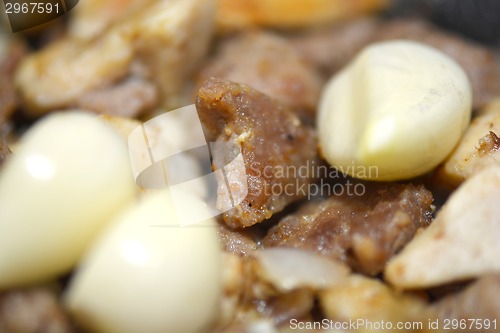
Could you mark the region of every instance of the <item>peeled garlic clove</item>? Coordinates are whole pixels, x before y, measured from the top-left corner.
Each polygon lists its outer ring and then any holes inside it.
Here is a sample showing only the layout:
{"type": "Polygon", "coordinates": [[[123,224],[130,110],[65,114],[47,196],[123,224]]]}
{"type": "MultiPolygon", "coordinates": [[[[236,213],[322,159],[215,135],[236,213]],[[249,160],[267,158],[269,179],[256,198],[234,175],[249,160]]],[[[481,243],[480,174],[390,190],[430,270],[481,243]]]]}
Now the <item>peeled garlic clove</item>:
{"type": "Polygon", "coordinates": [[[471,88],[466,74],[453,60],[433,48],[412,41],[391,41],[371,45],[359,54],[352,63],[330,81],[324,90],[320,103],[318,119],[319,139],[323,154],[327,161],[341,171],[354,177],[376,180],[397,180],[411,178],[429,171],[443,161],[457,143],[469,123],[471,111],[471,88]]]}
{"type": "Polygon", "coordinates": [[[72,268],[95,235],[114,214],[130,203],[135,194],[135,189],[126,145],[110,127],[97,119],[92,115],[81,112],[56,113],[42,120],[26,133],[19,147],[0,174],[0,289],[31,283],[50,278],[68,271],[72,268]]]}
{"type": "Polygon", "coordinates": [[[65,299],[69,311],[80,324],[93,332],[102,333],[163,333],[168,332],[177,333],[205,332],[218,316],[219,303],[222,290],[222,271],[221,267],[222,253],[219,247],[216,229],[212,221],[181,228],[168,191],[147,194],[140,203],[120,218],[97,243],[72,282],[65,299]]]}

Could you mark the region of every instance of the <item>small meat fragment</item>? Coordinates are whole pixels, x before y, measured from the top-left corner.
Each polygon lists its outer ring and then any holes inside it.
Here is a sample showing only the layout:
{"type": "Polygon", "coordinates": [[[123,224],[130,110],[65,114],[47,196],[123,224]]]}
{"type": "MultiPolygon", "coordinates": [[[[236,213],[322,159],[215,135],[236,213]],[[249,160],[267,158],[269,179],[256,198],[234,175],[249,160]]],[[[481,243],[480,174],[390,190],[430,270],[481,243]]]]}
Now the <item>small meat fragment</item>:
{"type": "MultiPolygon", "coordinates": [[[[218,79],[209,79],[198,91],[197,108],[208,142],[229,143],[242,153],[245,165],[245,175],[239,170],[227,173],[227,181],[233,197],[242,198],[241,192],[244,187],[248,187],[248,194],[239,205],[223,214],[224,221],[228,226],[236,228],[248,227],[269,218],[274,214],[282,210],[285,206],[306,196],[307,192],[302,189],[315,180],[310,176],[314,163],[318,164],[315,133],[311,128],[304,126],[295,114],[271,98],[247,86],[218,79]],[[303,172],[298,174],[298,169],[303,172]]],[[[214,157],[213,166],[216,170],[221,168],[235,158],[233,151],[213,152],[214,157]]],[[[219,179],[219,189],[224,195],[218,198],[228,197],[224,179],[219,179]]]]}
{"type": "Polygon", "coordinates": [[[500,243],[498,239],[500,232],[500,167],[496,166],[484,170],[464,182],[451,196],[439,212],[434,221],[428,228],[420,233],[396,256],[387,265],[385,271],[385,278],[396,287],[406,289],[438,286],[447,283],[457,282],[481,276],[488,273],[500,272],[500,260],[498,256],[500,252],[500,243]]]}
{"type": "Polygon", "coordinates": [[[11,115],[14,111],[18,103],[14,86],[13,81],[14,74],[17,67],[26,52],[25,45],[19,41],[15,40],[10,40],[2,35],[0,35],[0,125],[10,118],[11,115]]]}
{"type": "Polygon", "coordinates": [[[500,100],[490,104],[477,115],[472,121],[466,132],[456,148],[440,168],[437,173],[439,181],[452,186],[458,186],[466,179],[477,173],[481,170],[493,165],[500,165],[500,100]]]}
{"type": "Polygon", "coordinates": [[[370,275],[375,275],[383,271],[386,261],[390,258],[408,243],[419,228],[427,226],[430,222],[432,194],[422,186],[393,184],[363,184],[365,188],[364,194],[359,196],[345,194],[338,196],[332,196],[325,200],[308,203],[296,213],[286,217],[270,230],[263,240],[264,247],[293,247],[314,251],[345,262],[354,270],[370,275]]]}
{"type": "Polygon", "coordinates": [[[347,283],[326,290],[320,293],[320,299],[321,307],[327,318],[341,322],[353,322],[363,323],[358,326],[356,332],[360,333],[397,332],[430,332],[428,325],[429,319],[434,318],[433,313],[423,301],[415,296],[399,294],[378,280],[358,275],[352,275],[347,283]],[[403,327],[398,327],[398,323],[405,323],[413,326],[403,327]],[[386,323],[383,327],[379,327],[382,321],[386,323]]]}
{"type": "Polygon", "coordinates": [[[155,85],[148,81],[139,78],[135,79],[130,79],[112,86],[101,89],[94,90],[86,93],[77,100],[76,105],[79,108],[90,110],[103,114],[110,115],[133,118],[141,114],[145,111],[155,106],[157,102],[157,91],[155,85]]]}
{"type": "Polygon", "coordinates": [[[57,294],[48,288],[37,287],[37,288],[22,290],[15,290],[0,294],[0,332],[5,333],[72,333],[76,332],[69,321],[67,316],[57,298],[57,294]]]}
{"type": "Polygon", "coordinates": [[[437,314],[440,321],[456,319],[463,322],[465,319],[467,330],[459,329],[452,330],[451,332],[481,332],[496,331],[493,325],[493,320],[500,320],[500,286],[500,275],[488,275],[477,280],[460,293],[450,295],[436,303],[433,307],[437,314]],[[478,318],[477,322],[470,321],[478,318]]]}
{"type": "Polygon", "coordinates": [[[156,2],[156,0],[144,0],[140,1],[120,0],[103,1],[101,0],[86,0],[78,4],[72,12],[72,17],[69,23],[68,31],[71,35],[83,39],[91,39],[106,31],[110,26],[133,15],[133,13],[140,11],[156,2]]]}
{"type": "Polygon", "coordinates": [[[262,32],[254,32],[236,36],[222,42],[217,53],[200,73],[200,83],[211,77],[216,77],[247,85],[276,99],[289,107],[310,118],[314,116],[322,84],[322,80],[316,72],[315,68],[301,59],[295,50],[286,39],[270,33],[262,32]]]}
{"type": "Polygon", "coordinates": [[[11,152],[9,148],[3,139],[0,136],[0,168],[2,165],[11,154],[11,152]]]}

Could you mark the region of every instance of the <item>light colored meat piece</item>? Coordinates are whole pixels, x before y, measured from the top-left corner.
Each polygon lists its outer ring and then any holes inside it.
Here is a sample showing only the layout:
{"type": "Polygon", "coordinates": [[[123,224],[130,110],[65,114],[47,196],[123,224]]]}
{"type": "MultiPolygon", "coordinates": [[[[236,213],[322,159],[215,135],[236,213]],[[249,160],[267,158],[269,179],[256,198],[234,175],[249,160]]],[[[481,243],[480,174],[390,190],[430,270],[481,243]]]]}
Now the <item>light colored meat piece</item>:
{"type": "Polygon", "coordinates": [[[457,186],[481,170],[493,165],[500,165],[500,99],[489,105],[478,114],[472,121],[466,132],[456,148],[440,168],[437,174],[439,180],[453,186],[457,186]]]}
{"type": "MultiPolygon", "coordinates": [[[[500,295],[500,275],[487,275],[474,282],[464,290],[458,293],[449,295],[432,306],[441,321],[457,319],[459,321],[466,322],[467,332],[474,333],[497,331],[493,325],[493,320],[497,320],[496,326],[500,317],[500,298],[497,296],[500,295]],[[475,322],[471,322],[475,319],[479,319],[475,322]]],[[[464,332],[464,329],[455,329],[450,332],[464,332]]]]}
{"type": "Polygon", "coordinates": [[[486,169],[470,178],[456,191],[451,196],[440,211],[432,224],[425,230],[420,233],[396,256],[386,265],[385,278],[398,288],[421,288],[430,287],[477,277],[487,273],[500,272],[500,243],[498,239],[500,232],[500,166],[486,169]]]}
{"type": "Polygon", "coordinates": [[[11,116],[17,106],[18,102],[13,81],[15,70],[26,53],[26,47],[21,41],[8,38],[5,34],[0,31],[0,125],[6,122],[11,116]]]}

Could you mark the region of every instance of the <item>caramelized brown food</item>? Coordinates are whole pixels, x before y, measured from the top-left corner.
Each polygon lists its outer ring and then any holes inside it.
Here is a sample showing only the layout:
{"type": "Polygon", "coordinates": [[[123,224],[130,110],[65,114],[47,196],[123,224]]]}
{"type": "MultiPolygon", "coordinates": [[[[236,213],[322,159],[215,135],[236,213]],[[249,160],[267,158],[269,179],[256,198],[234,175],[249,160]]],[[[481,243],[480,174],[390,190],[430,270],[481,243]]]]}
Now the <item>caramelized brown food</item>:
{"type": "Polygon", "coordinates": [[[255,241],[248,235],[240,231],[235,231],[231,229],[224,225],[220,225],[218,229],[219,241],[224,251],[235,254],[247,256],[257,249],[257,245],[255,241]]]}
{"type": "Polygon", "coordinates": [[[0,125],[10,118],[11,114],[13,113],[17,105],[17,99],[13,81],[14,72],[23,56],[25,55],[26,51],[24,44],[18,41],[12,41],[5,39],[7,38],[0,37],[0,48],[2,49],[0,55],[0,125]]]}
{"type": "Polygon", "coordinates": [[[471,82],[473,93],[473,108],[477,109],[491,101],[500,91],[500,71],[495,62],[494,54],[488,49],[451,33],[445,32],[423,21],[411,20],[398,20],[386,22],[376,22],[370,19],[362,19],[335,26],[328,30],[322,30],[300,36],[293,39],[293,44],[306,60],[320,68],[329,76],[347,64],[364,46],[377,41],[393,39],[411,39],[432,46],[444,52],[460,64],[466,72],[471,82]]]}
{"type": "MultiPolygon", "coordinates": [[[[201,119],[208,142],[214,141],[224,143],[231,143],[241,151],[245,164],[245,175],[238,171],[230,172],[226,177],[233,196],[242,191],[244,185],[248,185],[248,194],[240,204],[223,214],[225,223],[232,227],[247,227],[263,221],[281,210],[288,204],[306,196],[307,192],[302,189],[313,181],[310,170],[317,161],[316,136],[313,130],[303,125],[297,116],[277,101],[247,86],[218,79],[210,79],[200,88],[196,105],[201,119]],[[297,174],[296,170],[302,170],[301,175],[297,174]]],[[[213,165],[215,169],[219,169],[234,159],[234,153],[226,151],[219,153],[213,151],[214,158],[213,165]]]]}
{"type": "Polygon", "coordinates": [[[24,290],[15,290],[9,291],[0,295],[0,332],[5,333],[73,333],[77,332],[72,326],[62,308],[57,294],[48,288],[43,288],[42,287],[24,290]]]}
{"type": "Polygon", "coordinates": [[[304,59],[319,68],[321,73],[328,77],[339,70],[344,66],[364,47],[373,41],[374,35],[380,24],[375,19],[367,18],[362,18],[338,24],[330,28],[324,28],[316,31],[290,35],[290,41],[304,59]]]}
{"type": "Polygon", "coordinates": [[[498,326],[494,327],[492,321],[496,319],[498,324],[500,317],[500,300],[498,296],[500,293],[500,275],[491,275],[481,278],[473,283],[460,293],[448,296],[433,306],[436,310],[441,321],[457,319],[464,321],[465,319],[467,329],[461,329],[459,328],[450,331],[454,332],[494,332],[498,326]],[[473,322],[474,318],[479,320],[473,322]],[[488,329],[486,325],[490,325],[488,329]]]}
{"type": "Polygon", "coordinates": [[[383,184],[365,184],[366,192],[360,196],[344,194],[340,196],[332,196],[325,200],[308,203],[296,213],[286,217],[271,229],[263,241],[264,247],[292,247],[310,250],[344,261],[355,270],[366,274],[373,275],[381,272],[387,260],[411,240],[418,228],[428,225],[431,219],[431,204],[433,200],[432,194],[421,185],[383,184]]]}
{"type": "Polygon", "coordinates": [[[11,153],[10,149],[2,138],[0,138],[0,168],[2,165],[11,153]]]}
{"type": "Polygon", "coordinates": [[[274,34],[263,32],[254,32],[235,36],[222,42],[216,54],[200,74],[202,82],[211,77],[217,77],[248,85],[282,102],[291,108],[310,117],[314,115],[322,84],[322,80],[313,67],[301,59],[296,51],[286,39],[274,34]]]}

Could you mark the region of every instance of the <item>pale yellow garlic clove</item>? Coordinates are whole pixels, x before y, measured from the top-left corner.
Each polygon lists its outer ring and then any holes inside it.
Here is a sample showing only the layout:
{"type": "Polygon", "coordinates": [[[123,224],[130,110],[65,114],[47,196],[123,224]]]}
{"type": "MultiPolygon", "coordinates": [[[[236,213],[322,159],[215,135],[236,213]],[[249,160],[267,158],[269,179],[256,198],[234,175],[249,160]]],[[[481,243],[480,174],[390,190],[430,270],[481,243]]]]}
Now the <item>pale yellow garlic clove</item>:
{"type": "Polygon", "coordinates": [[[397,180],[411,178],[429,171],[443,161],[457,143],[469,123],[471,111],[471,88],[465,72],[452,59],[432,48],[412,41],[391,41],[371,45],[364,50],[344,69],[329,82],[325,88],[320,103],[318,118],[319,138],[322,152],[326,160],[341,171],[355,177],[376,180],[397,180]]]}
{"type": "Polygon", "coordinates": [[[70,270],[75,264],[94,237],[114,214],[132,201],[136,190],[131,171],[126,144],[113,129],[90,114],[81,112],[55,113],[42,120],[26,133],[15,155],[8,162],[0,175],[0,289],[27,284],[54,277],[70,270]]]}
{"type": "Polygon", "coordinates": [[[168,190],[147,194],[140,203],[118,219],[96,244],[89,256],[77,273],[65,297],[66,304],[73,317],[83,326],[96,333],[177,333],[206,332],[218,317],[219,305],[222,289],[222,271],[221,264],[222,256],[215,227],[212,220],[181,228],[168,190]]]}

